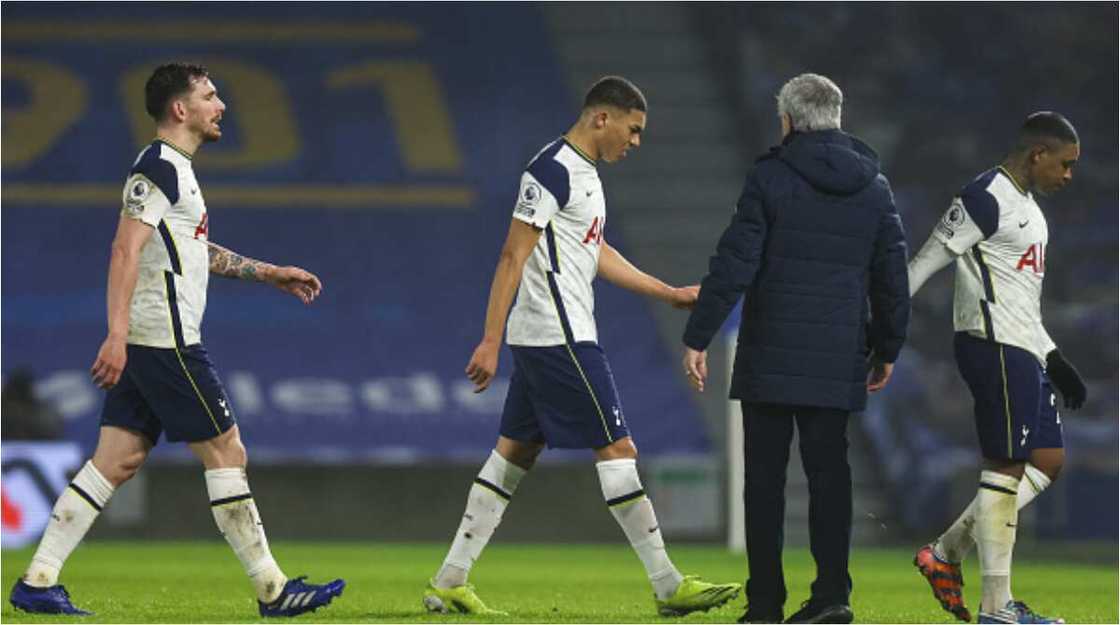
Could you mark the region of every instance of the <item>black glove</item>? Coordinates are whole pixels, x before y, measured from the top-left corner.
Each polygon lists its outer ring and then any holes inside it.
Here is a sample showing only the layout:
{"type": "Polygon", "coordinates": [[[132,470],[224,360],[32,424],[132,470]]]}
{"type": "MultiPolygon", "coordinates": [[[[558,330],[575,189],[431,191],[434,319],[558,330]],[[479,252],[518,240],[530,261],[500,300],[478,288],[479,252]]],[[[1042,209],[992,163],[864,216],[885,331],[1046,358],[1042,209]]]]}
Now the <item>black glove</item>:
{"type": "Polygon", "coordinates": [[[1063,398],[1065,407],[1074,410],[1081,408],[1087,397],[1087,389],[1077,370],[1063,356],[1056,348],[1047,355],[1047,373],[1054,386],[1059,390],[1063,398]]]}

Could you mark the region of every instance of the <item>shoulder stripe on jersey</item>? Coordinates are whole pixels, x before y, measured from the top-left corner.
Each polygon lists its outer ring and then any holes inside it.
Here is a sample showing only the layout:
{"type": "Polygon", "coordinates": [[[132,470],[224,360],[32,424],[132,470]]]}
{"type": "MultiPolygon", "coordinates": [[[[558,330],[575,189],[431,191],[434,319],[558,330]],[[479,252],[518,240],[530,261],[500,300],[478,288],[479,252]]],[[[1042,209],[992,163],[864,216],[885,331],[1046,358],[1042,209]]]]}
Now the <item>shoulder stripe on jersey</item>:
{"type": "Polygon", "coordinates": [[[997,201],[988,188],[999,169],[992,169],[979,176],[961,190],[959,196],[968,215],[979,228],[986,239],[992,236],[998,228],[999,223],[1000,209],[997,201]]]}
{"type": "MultiPolygon", "coordinates": [[[[606,435],[607,441],[612,444],[614,441],[605,417],[593,388],[587,378],[572,348],[575,343],[575,338],[563,302],[556,276],[558,272],[558,258],[556,254],[554,237],[548,236],[551,262],[557,271],[545,271],[550,292],[565,338],[565,346],[572,360],[590,395],[598,413],[606,435]]],[[[551,223],[546,227],[546,232],[550,235],[552,234],[551,223]]]]}
{"type": "Polygon", "coordinates": [[[996,301],[994,290],[994,286],[989,268],[987,266],[982,252],[979,245],[974,245],[972,249],[973,256],[979,267],[985,292],[985,297],[988,302],[995,303],[996,301]]]}
{"type": "Polygon", "coordinates": [[[980,270],[983,285],[985,293],[985,299],[980,300],[979,304],[983,319],[985,333],[988,340],[995,341],[994,330],[990,308],[989,307],[990,303],[995,303],[994,285],[989,268],[987,266],[981,251],[979,245],[972,246],[972,255],[980,270]]]}
{"type": "Polygon", "coordinates": [[[562,141],[556,141],[536,156],[526,169],[536,180],[550,192],[557,201],[558,205],[561,210],[567,206],[570,196],[570,182],[568,169],[554,158],[559,149],[566,144],[562,141]]]}
{"type": "Polygon", "coordinates": [[[165,221],[161,219],[157,228],[159,232],[167,250],[172,270],[176,275],[182,275],[182,270],[181,263],[177,249],[169,229],[165,221]]]}
{"type": "Polygon", "coordinates": [[[984,329],[987,339],[993,341],[995,340],[994,333],[994,329],[988,300],[980,300],[979,302],[984,324],[984,329]]]}
{"type": "Polygon", "coordinates": [[[145,176],[162,191],[172,205],[176,204],[179,200],[178,175],[174,165],[160,157],[161,146],[166,144],[161,141],[156,141],[147,148],[129,173],[130,176],[139,173],[145,176]]]}
{"type": "Polygon", "coordinates": [[[186,377],[215,428],[216,434],[220,435],[222,431],[217,422],[212,411],[206,402],[183,359],[180,349],[185,343],[183,336],[179,310],[177,306],[176,291],[173,272],[164,271],[169,314],[170,320],[175,341],[174,351],[186,377]]]}
{"type": "Polygon", "coordinates": [[[164,271],[166,290],[169,312],[176,348],[185,347],[185,342],[182,330],[181,318],[177,304],[177,298],[173,272],[168,271],[164,271]]]}
{"type": "Polygon", "coordinates": [[[568,317],[566,313],[557,281],[553,272],[546,272],[546,276],[549,284],[550,292],[552,296],[566,340],[567,345],[575,344],[574,335],[568,317]]]}
{"type": "Polygon", "coordinates": [[[560,268],[558,260],[557,249],[554,230],[553,230],[551,221],[545,228],[546,243],[550,260],[550,264],[552,273],[560,274],[560,268]]]}
{"type": "Polygon", "coordinates": [[[565,144],[569,147],[575,152],[589,164],[594,167],[596,164],[594,160],[592,159],[577,146],[568,140],[567,137],[562,137],[565,144]]]}

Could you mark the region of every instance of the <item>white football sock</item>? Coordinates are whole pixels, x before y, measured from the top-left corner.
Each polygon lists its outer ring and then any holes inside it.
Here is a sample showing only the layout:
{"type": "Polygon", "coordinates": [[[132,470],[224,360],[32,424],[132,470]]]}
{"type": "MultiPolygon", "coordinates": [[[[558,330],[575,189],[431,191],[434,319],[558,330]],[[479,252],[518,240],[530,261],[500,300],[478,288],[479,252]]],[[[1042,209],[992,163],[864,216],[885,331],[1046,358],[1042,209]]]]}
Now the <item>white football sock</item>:
{"type": "Polygon", "coordinates": [[[683,578],[669,559],[652,504],[645,494],[640,481],[635,459],[617,459],[597,463],[596,467],[599,475],[602,491],[612,514],[622,528],[630,543],[642,562],[658,599],[665,599],[675,592],[683,578]]]}
{"type": "MultiPolygon", "coordinates": [[[[937,556],[943,560],[955,563],[961,562],[968,554],[975,542],[972,532],[974,523],[975,497],[962,514],[934,544],[934,550],[937,556]]],[[[1017,508],[1021,510],[1032,501],[1051,484],[1050,478],[1041,470],[1031,464],[1026,464],[1024,478],[1020,482],[1017,494],[1017,508]]]]}
{"type": "Polygon", "coordinates": [[[975,506],[975,524],[973,529],[978,548],[983,587],[981,611],[991,613],[1003,608],[1012,597],[1010,589],[1010,571],[1017,526],[1017,498],[1020,479],[993,471],[983,471],[975,506]]]}
{"type": "Polygon", "coordinates": [[[465,584],[471,568],[479,557],[501,521],[504,511],[526,471],[504,458],[494,449],[484,464],[470,489],[464,514],[446,558],[434,580],[434,585],[439,588],[449,588],[465,584]]]}
{"type": "Polygon", "coordinates": [[[933,547],[935,555],[942,560],[954,563],[960,563],[971,549],[974,542],[972,531],[975,521],[975,512],[977,497],[973,499],[954,523],[938,538],[933,547]]]}
{"type": "Polygon", "coordinates": [[[1020,511],[1052,484],[1051,480],[1044,472],[1033,465],[1028,463],[1025,467],[1023,479],[1021,480],[1017,495],[1017,506],[1020,511]]]}
{"type": "Polygon", "coordinates": [[[87,461],[56,501],[47,527],[23,579],[25,583],[34,587],[48,587],[57,584],[60,571],[66,560],[86,534],[114,492],[114,487],[96,468],[91,461],[87,461]]]}
{"type": "Polygon", "coordinates": [[[225,468],[205,471],[205,479],[213,516],[218,527],[244,568],[254,586],[259,600],[269,604],[278,597],[287,581],[286,577],[273,559],[258,511],[250,491],[245,468],[225,468]]]}

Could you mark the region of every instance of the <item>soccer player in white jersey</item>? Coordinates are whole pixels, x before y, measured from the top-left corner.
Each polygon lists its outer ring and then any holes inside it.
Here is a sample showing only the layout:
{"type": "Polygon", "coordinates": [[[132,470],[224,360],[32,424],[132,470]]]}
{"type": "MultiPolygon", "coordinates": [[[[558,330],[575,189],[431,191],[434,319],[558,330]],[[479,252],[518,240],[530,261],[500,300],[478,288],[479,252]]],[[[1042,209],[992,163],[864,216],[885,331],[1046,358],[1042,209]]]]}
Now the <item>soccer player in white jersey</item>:
{"type": "Polygon", "coordinates": [[[598,276],[624,288],[687,309],[695,303],[698,287],[674,288],[632,266],[605,238],[605,198],[596,167],[597,161],[616,162],[639,145],[646,122],[646,100],[637,87],[623,77],[607,76],[595,83],[586,95],[582,112],[567,134],[550,143],[531,160],[521,178],[519,196],[490,290],[483,337],[465,371],[480,393],[490,385],[497,369],[503,331],[513,354],[514,366],[496,445],[470,489],[466,509],[445,561],[423,595],[423,603],[429,611],[493,614],[467,584],[468,573],[493,534],[522,477],[532,466],[544,447],[593,449],[604,499],[647,571],[659,613],[673,616],[723,605],[739,593],[740,584],[708,584],[693,576],[683,577],[669,560],[652,505],[642,487],[636,465],[637,450],[631,438],[606,356],[597,341],[592,281],[598,276]]]}
{"type": "Polygon", "coordinates": [[[308,304],[321,292],[318,277],[298,267],[280,267],[238,255],[209,241],[207,208],[192,169],[192,157],[202,144],[219,140],[224,106],[204,66],[173,63],[157,67],[145,85],[146,110],[156,121],[156,139],[139,154],[125,183],[122,209],[112,249],[108,283],[108,332],[90,372],[95,383],[108,391],[101,417],[100,435],[96,450],[56,501],[48,526],[28,569],[12,590],[9,601],[18,609],[39,613],[89,614],[73,606],[58,578],[67,558],[82,539],[116,489],[136,473],[164,431],[171,442],[184,441],[205,466],[205,482],[214,519],[255,587],[261,616],[293,616],[325,605],[344,590],[343,579],[319,586],[286,577],[273,558],[248,483],[245,469],[247,457],[230,403],[200,337],[209,273],[270,284],[308,304]]]}
{"type": "Polygon", "coordinates": [[[1058,475],[1064,460],[1062,429],[1052,385],[1060,391],[1066,408],[1079,409],[1086,399],[1086,388],[1075,368],[1063,356],[1043,326],[1040,302],[1048,236],[1047,222],[1034,197],[1050,195],[1068,184],[1080,153],[1078,134],[1067,119],[1053,111],[1030,114],[1020,130],[1016,144],[1001,166],[988,170],[964,187],[908,268],[912,295],[935,272],[955,261],[954,344],[958,367],[973,396],[975,420],[984,459],[978,493],[959,519],[935,542],[920,549],[914,561],[931,586],[942,607],[964,621],[972,619],[962,597],[961,562],[975,541],[978,548],[983,589],[978,622],[1029,623],[1061,622],[1034,613],[1022,602],[1013,600],[1010,588],[1010,567],[1019,509],[1037,497],[1058,475]]]}

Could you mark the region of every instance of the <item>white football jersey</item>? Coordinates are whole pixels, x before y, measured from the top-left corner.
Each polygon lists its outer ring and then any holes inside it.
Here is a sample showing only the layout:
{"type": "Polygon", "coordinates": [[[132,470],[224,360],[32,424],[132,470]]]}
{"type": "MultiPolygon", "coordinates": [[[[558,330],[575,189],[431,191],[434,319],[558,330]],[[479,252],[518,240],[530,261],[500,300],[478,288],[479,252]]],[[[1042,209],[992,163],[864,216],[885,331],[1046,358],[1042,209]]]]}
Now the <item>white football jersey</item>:
{"type": "Polygon", "coordinates": [[[168,143],[156,140],[144,149],[135,161],[124,187],[122,214],[150,225],[156,229],[141,250],[138,279],[131,303],[128,343],[161,348],[183,347],[201,342],[200,326],[205,308],[209,273],[208,228],[207,210],[191,165],[191,157],[168,143]]]}
{"type": "Polygon", "coordinates": [[[594,295],[592,283],[597,274],[599,255],[605,229],[605,199],[595,163],[562,137],[549,144],[532,159],[522,175],[518,199],[513,214],[515,218],[545,230],[525,265],[517,297],[507,322],[507,343],[520,346],[552,346],[586,341],[597,342],[597,330],[594,318],[594,295]]]}
{"type": "Polygon", "coordinates": [[[985,172],[964,188],[934,230],[934,235],[957,255],[954,306],[954,328],[993,341],[1022,348],[1033,353],[1045,367],[1046,355],[1056,347],[1042,325],[1041,298],[1048,230],[1046,219],[1031,193],[1021,189],[1006,170],[1000,167],[985,172]]]}

